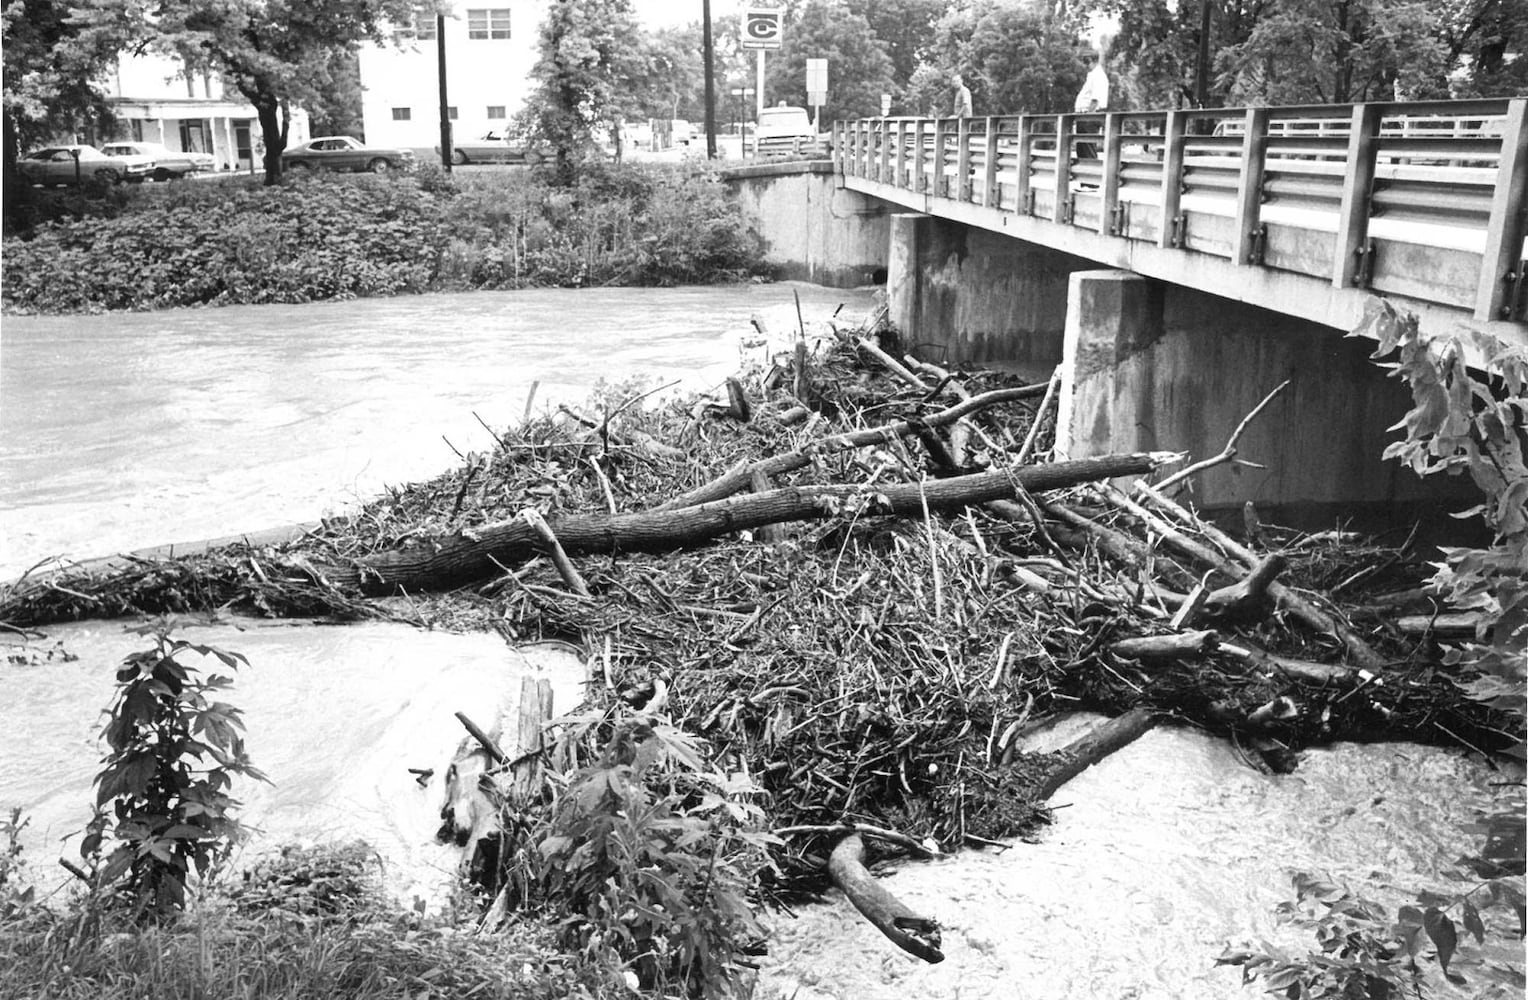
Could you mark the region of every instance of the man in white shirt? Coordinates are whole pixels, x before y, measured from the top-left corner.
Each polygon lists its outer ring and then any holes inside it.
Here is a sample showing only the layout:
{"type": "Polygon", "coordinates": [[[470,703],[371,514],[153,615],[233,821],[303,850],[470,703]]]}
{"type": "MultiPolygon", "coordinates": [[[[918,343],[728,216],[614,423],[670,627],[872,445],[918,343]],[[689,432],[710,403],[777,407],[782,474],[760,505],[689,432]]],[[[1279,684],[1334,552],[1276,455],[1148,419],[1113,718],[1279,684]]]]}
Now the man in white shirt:
{"type": "MultiPolygon", "coordinates": [[[[1108,105],[1109,89],[1108,79],[1095,53],[1090,51],[1083,54],[1083,61],[1089,67],[1085,81],[1074,102],[1074,113],[1088,113],[1105,111],[1108,105]]],[[[1089,142],[1077,142],[1074,147],[1077,158],[1094,159],[1099,158],[1096,144],[1089,142]]],[[[1090,125],[1085,128],[1079,125],[1078,131],[1094,132],[1095,128],[1090,125]]]]}
{"type": "Polygon", "coordinates": [[[1083,55],[1083,61],[1089,68],[1084,84],[1077,96],[1074,105],[1074,113],[1098,112],[1108,110],[1109,82],[1096,54],[1092,52],[1088,52],[1083,55]]]}

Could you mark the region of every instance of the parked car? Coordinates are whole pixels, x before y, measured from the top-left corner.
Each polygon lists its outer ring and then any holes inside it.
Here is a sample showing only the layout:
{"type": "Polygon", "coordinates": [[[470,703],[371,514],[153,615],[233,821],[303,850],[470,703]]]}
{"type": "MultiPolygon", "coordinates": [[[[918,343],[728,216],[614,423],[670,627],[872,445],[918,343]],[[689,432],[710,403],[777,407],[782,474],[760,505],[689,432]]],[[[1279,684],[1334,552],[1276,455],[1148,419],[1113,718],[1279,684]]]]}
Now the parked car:
{"type": "Polygon", "coordinates": [[[28,181],[46,186],[59,185],[70,185],[94,179],[110,183],[119,183],[125,180],[142,181],[154,168],[153,160],[143,157],[128,157],[108,155],[92,147],[84,145],[61,145],[42,148],[29,154],[17,161],[18,172],[28,181]]]}
{"type": "Polygon", "coordinates": [[[411,169],[416,161],[411,149],[369,146],[350,136],[326,136],[313,138],[306,143],[284,151],[281,156],[283,171],[333,170],[384,173],[393,169],[404,170],[411,169]]]}
{"type": "MultiPolygon", "coordinates": [[[[544,158],[541,152],[532,146],[528,139],[490,130],[477,137],[452,142],[452,162],[458,165],[473,163],[523,163],[534,166],[544,158]]],[[[435,147],[438,155],[440,147],[435,147]]]]}
{"type": "Polygon", "coordinates": [[[826,148],[826,143],[818,135],[809,113],[805,108],[792,106],[777,106],[762,109],[759,114],[754,143],[755,155],[762,158],[807,155],[820,155],[826,148]]]}
{"type": "Polygon", "coordinates": [[[101,150],[108,155],[131,157],[144,157],[152,162],[151,175],[155,181],[166,181],[187,176],[199,171],[210,171],[215,169],[215,158],[208,153],[185,151],[170,151],[163,144],[133,141],[108,143],[101,150]]]}

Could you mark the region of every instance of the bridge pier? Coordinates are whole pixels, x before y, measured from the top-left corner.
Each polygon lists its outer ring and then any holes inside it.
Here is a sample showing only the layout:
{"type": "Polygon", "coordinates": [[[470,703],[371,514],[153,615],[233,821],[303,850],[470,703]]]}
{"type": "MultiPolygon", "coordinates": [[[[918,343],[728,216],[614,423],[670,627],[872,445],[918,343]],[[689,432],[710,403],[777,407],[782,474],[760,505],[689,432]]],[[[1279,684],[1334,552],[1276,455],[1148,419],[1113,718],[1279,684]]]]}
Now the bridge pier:
{"type": "Polygon", "coordinates": [[[901,213],[891,216],[887,277],[889,319],[918,355],[947,364],[1010,364],[1022,366],[1052,366],[1061,361],[1068,275],[1073,271],[1097,266],[1090,261],[1041,246],[919,213],[901,213]]]}
{"type": "Polygon", "coordinates": [[[1227,463],[1196,478],[1195,500],[1204,509],[1234,509],[1251,500],[1271,516],[1292,524],[1331,523],[1336,516],[1363,522],[1444,496],[1462,496],[1457,483],[1424,482],[1381,454],[1395,433],[1386,430],[1408,410],[1409,393],[1369,360],[1370,342],[1341,336],[1344,331],[1119,270],[1076,271],[1069,278],[1057,450],[1070,459],[1119,451],[1154,450],[1186,451],[1196,460],[1217,454],[1240,421],[1283,380],[1291,383],[1246,430],[1238,445],[1238,456],[1265,466],[1260,469],[1227,463]]]}

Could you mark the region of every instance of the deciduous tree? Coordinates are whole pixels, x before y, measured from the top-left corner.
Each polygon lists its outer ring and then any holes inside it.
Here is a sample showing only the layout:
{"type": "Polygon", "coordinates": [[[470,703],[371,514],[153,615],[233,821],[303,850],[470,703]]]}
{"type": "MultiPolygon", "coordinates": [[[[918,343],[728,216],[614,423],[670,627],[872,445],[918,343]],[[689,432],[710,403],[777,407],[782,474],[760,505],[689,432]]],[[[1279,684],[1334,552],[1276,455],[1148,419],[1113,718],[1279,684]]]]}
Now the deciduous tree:
{"type": "Polygon", "coordinates": [[[949,114],[952,76],[960,72],[973,92],[973,100],[978,114],[1052,113],[1071,110],[1072,102],[1087,72],[1080,58],[1085,47],[1078,34],[1080,23],[1069,16],[1058,16],[1047,8],[1006,3],[999,0],[979,0],[946,13],[936,24],[933,37],[924,53],[924,61],[908,87],[906,104],[920,113],[949,114]]]}
{"type": "Polygon", "coordinates": [[[12,224],[16,207],[25,189],[15,169],[22,148],[110,122],[110,111],[98,83],[115,58],[120,40],[95,29],[74,16],[74,4],[49,0],[7,0],[0,8],[0,33],[3,37],[3,162],[4,211],[7,227],[12,224]]]}
{"type": "Polygon", "coordinates": [[[532,131],[555,150],[554,176],[563,183],[571,183],[578,164],[593,149],[596,126],[615,122],[628,103],[620,88],[640,71],[635,42],[640,34],[629,0],[551,0],[539,32],[539,57],[531,75],[537,84],[525,112],[532,131]]]}
{"type": "Polygon", "coordinates": [[[827,58],[830,82],[826,108],[833,118],[854,118],[880,114],[880,95],[895,88],[894,65],[884,42],[878,39],[866,18],[834,0],[809,0],[793,14],[787,9],[782,48],[766,62],[768,94],[771,101],[783,100],[792,105],[808,106],[805,72],[807,58],[827,58]]]}

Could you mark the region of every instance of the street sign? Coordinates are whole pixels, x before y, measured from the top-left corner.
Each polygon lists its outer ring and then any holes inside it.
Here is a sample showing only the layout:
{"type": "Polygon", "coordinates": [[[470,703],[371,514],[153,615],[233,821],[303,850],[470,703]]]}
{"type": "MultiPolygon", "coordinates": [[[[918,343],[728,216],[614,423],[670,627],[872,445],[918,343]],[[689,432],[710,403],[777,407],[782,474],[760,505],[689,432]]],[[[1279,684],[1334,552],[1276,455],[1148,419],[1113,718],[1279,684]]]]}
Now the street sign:
{"type": "Polygon", "coordinates": [[[779,9],[751,8],[745,11],[741,44],[742,49],[777,49],[781,48],[783,11],[779,9]]]}
{"type": "Polygon", "coordinates": [[[828,60],[824,58],[809,58],[805,60],[806,70],[806,90],[809,96],[809,103],[815,106],[825,104],[828,87],[828,60]]]}

